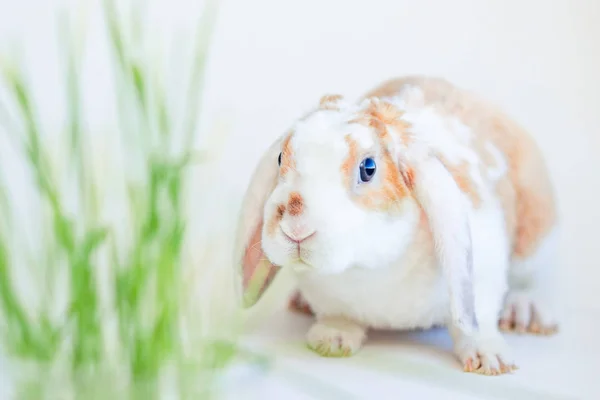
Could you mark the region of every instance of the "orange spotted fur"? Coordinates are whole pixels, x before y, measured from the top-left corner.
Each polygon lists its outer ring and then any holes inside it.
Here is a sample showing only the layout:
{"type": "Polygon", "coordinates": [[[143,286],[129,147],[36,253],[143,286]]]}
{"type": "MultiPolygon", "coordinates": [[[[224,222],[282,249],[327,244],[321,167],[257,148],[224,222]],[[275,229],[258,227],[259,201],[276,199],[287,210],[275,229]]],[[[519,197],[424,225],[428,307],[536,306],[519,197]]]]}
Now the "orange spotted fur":
{"type": "Polygon", "coordinates": [[[319,108],[322,109],[338,110],[339,108],[337,104],[338,101],[342,99],[342,95],[326,95],[324,96],[320,99],[319,108]]]}
{"type": "MultiPolygon", "coordinates": [[[[394,96],[406,85],[416,85],[423,91],[425,102],[429,105],[434,106],[439,112],[457,117],[467,126],[478,133],[473,146],[483,160],[484,168],[493,168],[495,160],[484,146],[486,140],[494,144],[506,159],[508,164],[508,176],[498,181],[496,191],[504,207],[506,223],[512,243],[514,257],[520,259],[526,258],[535,251],[544,237],[550,230],[557,219],[555,198],[542,155],[535,142],[524,129],[496,108],[471,94],[455,88],[446,80],[433,78],[410,77],[390,80],[378,86],[366,94],[364,98],[394,96]]],[[[477,194],[469,192],[472,185],[467,174],[460,173],[460,166],[448,166],[454,173],[455,179],[461,183],[462,190],[468,191],[472,201],[476,202],[477,194]]]]}
{"type": "MultiPolygon", "coordinates": [[[[506,228],[511,241],[513,258],[524,259],[533,254],[557,220],[556,201],[541,153],[535,142],[524,129],[492,105],[472,94],[457,89],[444,79],[415,77],[388,80],[365,94],[362,98],[381,98],[396,96],[405,85],[417,85],[423,92],[425,102],[442,114],[455,116],[478,134],[474,136],[472,147],[482,159],[481,173],[486,173],[487,168],[496,168],[497,161],[485,146],[486,141],[491,142],[508,162],[508,173],[506,177],[498,180],[495,188],[505,214],[506,228]]],[[[385,124],[394,125],[400,135],[401,143],[407,145],[411,143],[410,126],[399,119],[401,112],[385,102],[375,102],[364,115],[354,121],[374,128],[383,142],[390,139],[385,124]]],[[[469,173],[463,165],[453,165],[441,157],[442,161],[462,191],[467,194],[475,209],[481,205],[481,198],[469,173]]],[[[357,144],[347,137],[349,152],[348,158],[341,168],[344,177],[348,180],[358,158],[357,144]]],[[[390,192],[400,196],[412,191],[415,171],[408,169],[400,171],[405,188],[399,187],[390,192]]],[[[387,194],[381,190],[359,200],[363,205],[371,207],[384,205],[387,194]],[[374,200],[367,200],[372,195],[374,200]]],[[[416,239],[423,243],[423,234],[429,238],[428,242],[432,243],[425,215],[423,213],[416,239]]],[[[335,109],[335,103],[341,98],[337,96],[323,96],[320,109],[335,109]]],[[[293,309],[312,315],[311,311],[296,298],[290,305],[293,309]]]]}
{"type": "MultiPolygon", "coordinates": [[[[405,184],[400,172],[396,165],[393,156],[388,148],[382,147],[381,149],[383,164],[379,166],[377,179],[381,180],[375,185],[369,185],[360,189],[358,194],[353,194],[352,197],[360,204],[371,209],[390,212],[397,211],[400,203],[399,200],[410,195],[410,190],[405,184]]],[[[354,172],[361,157],[358,154],[358,144],[350,136],[346,136],[346,141],[349,147],[349,152],[347,157],[341,167],[342,174],[347,181],[348,187],[352,186],[355,178],[354,172]]]]}
{"type": "Polygon", "coordinates": [[[282,146],[281,161],[280,174],[283,178],[289,171],[295,169],[295,161],[293,157],[293,150],[290,144],[291,138],[292,140],[293,133],[290,133],[284,140],[282,146]]]}

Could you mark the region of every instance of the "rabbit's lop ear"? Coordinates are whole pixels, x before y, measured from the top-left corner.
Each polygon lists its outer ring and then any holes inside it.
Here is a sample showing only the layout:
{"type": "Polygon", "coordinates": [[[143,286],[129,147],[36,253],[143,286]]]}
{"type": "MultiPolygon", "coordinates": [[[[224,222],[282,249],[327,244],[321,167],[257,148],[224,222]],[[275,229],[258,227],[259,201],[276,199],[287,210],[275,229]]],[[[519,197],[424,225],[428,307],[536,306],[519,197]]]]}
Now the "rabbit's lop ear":
{"type": "Polygon", "coordinates": [[[242,281],[238,288],[243,288],[243,303],[245,307],[250,307],[258,301],[279,270],[279,267],[274,265],[266,258],[262,249],[261,239],[264,220],[264,205],[277,184],[278,176],[278,160],[282,138],[278,138],[265,152],[259,162],[251,178],[242,203],[237,227],[234,260],[242,281]]]}
{"type": "Polygon", "coordinates": [[[433,154],[426,152],[416,159],[409,161],[413,171],[410,177],[414,194],[427,216],[434,242],[435,252],[449,286],[452,322],[454,326],[467,333],[477,329],[477,322],[475,314],[472,271],[473,267],[472,245],[468,209],[463,195],[453,177],[439,159],[433,154]]]}

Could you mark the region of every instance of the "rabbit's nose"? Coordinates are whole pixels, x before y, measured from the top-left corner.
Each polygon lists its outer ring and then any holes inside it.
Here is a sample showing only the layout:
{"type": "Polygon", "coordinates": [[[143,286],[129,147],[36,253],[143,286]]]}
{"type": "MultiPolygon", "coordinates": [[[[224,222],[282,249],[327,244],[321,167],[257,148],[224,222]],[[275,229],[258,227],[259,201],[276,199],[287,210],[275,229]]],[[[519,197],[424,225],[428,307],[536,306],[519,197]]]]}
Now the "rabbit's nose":
{"type": "Polygon", "coordinates": [[[304,225],[289,227],[282,223],[281,229],[286,238],[291,241],[298,244],[312,237],[316,234],[316,231],[308,229],[304,225]]]}

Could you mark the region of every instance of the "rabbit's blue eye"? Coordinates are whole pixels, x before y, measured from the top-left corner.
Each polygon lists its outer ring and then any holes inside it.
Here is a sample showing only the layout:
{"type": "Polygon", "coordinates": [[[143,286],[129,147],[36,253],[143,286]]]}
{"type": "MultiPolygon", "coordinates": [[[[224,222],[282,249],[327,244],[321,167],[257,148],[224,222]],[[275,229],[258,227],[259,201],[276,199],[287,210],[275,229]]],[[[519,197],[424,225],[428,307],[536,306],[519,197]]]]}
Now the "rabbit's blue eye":
{"type": "Polygon", "coordinates": [[[278,164],[280,167],[282,158],[282,153],[280,153],[278,157],[278,164]]]}
{"type": "Polygon", "coordinates": [[[371,180],[374,175],[376,171],[376,164],[374,160],[374,159],[369,157],[369,158],[364,159],[359,166],[360,178],[362,182],[367,182],[371,180]]]}

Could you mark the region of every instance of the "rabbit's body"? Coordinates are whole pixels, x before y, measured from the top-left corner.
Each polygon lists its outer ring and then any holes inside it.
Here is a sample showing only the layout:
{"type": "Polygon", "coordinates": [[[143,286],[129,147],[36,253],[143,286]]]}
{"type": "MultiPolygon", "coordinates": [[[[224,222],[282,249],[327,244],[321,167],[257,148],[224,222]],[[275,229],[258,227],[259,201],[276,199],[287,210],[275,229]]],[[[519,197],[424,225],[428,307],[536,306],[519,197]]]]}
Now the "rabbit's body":
{"type": "MultiPolygon", "coordinates": [[[[552,264],[556,245],[556,212],[552,190],[542,157],[528,134],[493,107],[440,79],[410,77],[387,82],[375,89],[358,105],[345,105],[336,97],[324,98],[319,108],[304,118],[269,151],[279,155],[280,172],[269,198],[256,203],[264,214],[253,219],[260,222],[251,239],[246,235],[245,265],[255,268],[264,256],[273,264],[292,267],[297,272],[299,292],[318,319],[307,335],[309,345],[323,355],[353,354],[362,346],[368,329],[411,329],[447,325],[455,343],[455,350],[466,369],[488,374],[511,371],[513,365],[498,330],[498,318],[503,329],[546,333],[555,330],[555,322],[544,307],[545,284],[536,275],[552,264]],[[260,242],[264,253],[253,255],[249,243],[260,242]],[[365,176],[366,166],[371,165],[372,176],[365,176]],[[336,167],[342,178],[335,178],[336,167]]],[[[246,222],[241,230],[251,233],[253,224],[246,222]]],[[[253,197],[246,197],[246,207],[252,206],[253,197]]],[[[254,179],[266,168],[261,164],[254,179]]]]}
{"type": "MultiPolygon", "coordinates": [[[[409,78],[386,83],[366,96],[388,99],[404,111],[402,118],[410,124],[410,134],[427,143],[445,163],[462,191],[470,210],[475,279],[483,279],[491,281],[485,292],[474,296],[501,303],[507,289],[509,267],[512,261],[517,269],[522,267],[519,259],[523,248],[538,246],[554,223],[554,202],[546,171],[537,150],[526,133],[496,110],[439,79],[409,78]],[[538,205],[545,213],[542,218],[531,214],[531,207],[518,207],[517,194],[522,188],[511,176],[511,168],[531,185],[542,186],[536,192],[538,205]],[[520,157],[530,157],[533,163],[515,162],[514,150],[517,146],[530,152],[520,157]],[[536,224],[540,234],[530,234],[531,229],[517,229],[517,222],[523,227],[536,224]]],[[[410,204],[404,215],[405,227],[396,244],[404,250],[398,260],[385,268],[374,270],[358,268],[328,278],[313,275],[299,276],[299,291],[316,315],[343,315],[368,327],[380,329],[402,329],[427,328],[448,323],[450,317],[449,298],[443,273],[436,259],[431,235],[426,218],[415,199],[411,197],[404,200],[410,204]]],[[[543,248],[545,262],[551,263],[552,251],[543,248]]],[[[548,241],[556,239],[550,234],[548,241]]]]}

